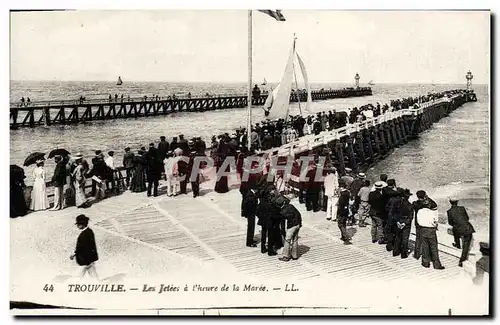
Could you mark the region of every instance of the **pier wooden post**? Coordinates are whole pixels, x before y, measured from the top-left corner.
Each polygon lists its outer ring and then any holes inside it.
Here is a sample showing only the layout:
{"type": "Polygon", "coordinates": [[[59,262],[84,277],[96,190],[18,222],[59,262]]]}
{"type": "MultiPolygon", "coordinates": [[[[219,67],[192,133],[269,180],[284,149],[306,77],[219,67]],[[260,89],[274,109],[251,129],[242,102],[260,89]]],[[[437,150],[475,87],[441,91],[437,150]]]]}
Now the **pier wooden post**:
{"type": "MultiPolygon", "coordinates": [[[[376,149],[376,153],[379,157],[381,155],[381,151],[380,144],[377,133],[377,126],[373,127],[369,130],[370,142],[373,141],[372,149],[376,149]]],[[[371,156],[374,158],[375,158],[375,153],[371,156]]]]}
{"type": "Polygon", "coordinates": [[[62,125],[66,124],[65,108],[63,106],[60,110],[59,115],[60,113],[60,118],[61,124],[64,124],[62,125]]]}
{"type": "Polygon", "coordinates": [[[347,145],[347,148],[350,162],[352,171],[357,174],[358,172],[358,165],[356,161],[355,153],[353,145],[353,141],[351,137],[349,136],[348,136],[346,141],[347,145]]]}
{"type": "Polygon", "coordinates": [[[405,144],[407,143],[407,139],[406,135],[404,131],[403,120],[404,119],[400,118],[397,121],[397,128],[399,132],[401,141],[405,144]]]}
{"type": "Polygon", "coordinates": [[[11,113],[13,121],[13,125],[12,126],[14,129],[18,127],[18,121],[17,123],[18,117],[18,113],[19,111],[17,107],[13,108],[11,108],[11,113]]]}
{"type": "Polygon", "coordinates": [[[391,121],[390,124],[390,131],[393,141],[394,146],[399,146],[400,144],[400,138],[398,133],[397,132],[396,128],[395,121],[391,121]]]}
{"type": "Polygon", "coordinates": [[[373,160],[374,156],[372,145],[371,133],[369,130],[365,130],[363,133],[363,137],[367,147],[368,152],[368,156],[367,160],[373,160]]]}
{"type": "Polygon", "coordinates": [[[381,155],[384,155],[387,151],[388,153],[389,149],[386,142],[384,133],[383,126],[380,126],[377,133],[381,149],[381,155]]]}
{"type": "Polygon", "coordinates": [[[345,175],[345,163],[343,153],[343,143],[339,141],[339,142],[336,143],[335,148],[336,157],[339,164],[339,175],[345,175]]]}
{"type": "Polygon", "coordinates": [[[47,108],[44,108],[44,123],[46,126],[50,126],[51,124],[50,112],[50,108],[49,107],[45,107],[47,108]]]}
{"type": "Polygon", "coordinates": [[[403,123],[404,131],[406,136],[407,142],[411,136],[410,131],[409,122],[410,124],[410,119],[411,118],[405,117],[403,119],[403,123]]]}
{"type": "Polygon", "coordinates": [[[356,141],[358,149],[358,156],[360,159],[360,163],[364,163],[366,162],[365,153],[364,138],[362,134],[358,132],[357,136],[356,141]]]}
{"type": "Polygon", "coordinates": [[[388,151],[394,147],[390,133],[390,129],[386,122],[385,124],[384,122],[383,130],[384,128],[383,133],[386,139],[386,142],[388,147],[388,151]]]}
{"type": "Polygon", "coordinates": [[[34,112],[34,108],[30,108],[29,113],[30,114],[29,119],[29,126],[32,128],[36,127],[35,126],[34,112]]]}

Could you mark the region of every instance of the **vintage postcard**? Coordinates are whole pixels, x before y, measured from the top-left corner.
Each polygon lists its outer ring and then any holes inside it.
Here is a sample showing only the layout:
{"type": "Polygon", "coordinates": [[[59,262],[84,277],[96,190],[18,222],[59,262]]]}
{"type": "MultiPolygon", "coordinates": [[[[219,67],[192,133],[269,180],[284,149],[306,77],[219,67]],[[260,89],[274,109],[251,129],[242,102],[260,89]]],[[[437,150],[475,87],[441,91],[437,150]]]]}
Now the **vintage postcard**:
{"type": "Polygon", "coordinates": [[[490,315],[490,133],[490,11],[359,11],[258,9],[246,10],[102,10],[10,11],[10,312],[14,315],[406,315],[490,315]]]}

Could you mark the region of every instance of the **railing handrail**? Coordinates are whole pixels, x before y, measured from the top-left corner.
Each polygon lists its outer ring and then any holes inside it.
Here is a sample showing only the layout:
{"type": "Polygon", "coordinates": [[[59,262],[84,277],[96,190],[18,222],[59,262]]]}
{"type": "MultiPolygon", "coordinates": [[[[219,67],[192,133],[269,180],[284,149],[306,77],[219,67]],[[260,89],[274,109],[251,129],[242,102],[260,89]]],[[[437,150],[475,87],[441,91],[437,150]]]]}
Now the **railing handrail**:
{"type": "Polygon", "coordinates": [[[280,147],[267,150],[260,152],[266,156],[278,156],[295,154],[295,149],[307,147],[310,150],[314,148],[328,143],[333,140],[338,140],[343,136],[351,134],[368,128],[374,126],[405,116],[415,116],[420,114],[428,107],[444,102],[450,101],[462,95],[463,94],[458,94],[449,98],[445,97],[423,103],[417,108],[402,109],[397,111],[390,111],[376,117],[370,117],[361,122],[356,122],[352,124],[348,124],[343,127],[329,131],[324,131],[317,135],[307,135],[280,147]]]}
{"type": "MultiPolygon", "coordinates": [[[[10,108],[24,108],[28,109],[36,107],[60,106],[70,104],[70,105],[83,104],[96,104],[119,103],[129,103],[144,102],[144,96],[124,97],[119,96],[118,98],[112,97],[111,99],[107,98],[96,98],[86,99],[82,101],[79,99],[55,100],[45,100],[25,102],[23,103],[19,101],[14,102],[10,102],[10,108]]],[[[247,98],[247,94],[229,94],[203,94],[198,94],[189,96],[188,94],[184,94],[176,95],[178,94],[163,96],[158,96],[158,100],[152,96],[146,96],[146,101],[150,102],[157,101],[180,100],[199,99],[222,98],[239,98],[237,97],[247,98]],[[175,99],[172,97],[175,95],[175,99]]],[[[323,90],[319,89],[310,91],[312,93],[335,93],[359,91],[366,91],[372,89],[368,87],[359,87],[361,88],[323,90]]],[[[261,96],[266,96],[269,92],[261,91],[261,96]]],[[[295,92],[304,93],[300,90],[295,92]]]]}

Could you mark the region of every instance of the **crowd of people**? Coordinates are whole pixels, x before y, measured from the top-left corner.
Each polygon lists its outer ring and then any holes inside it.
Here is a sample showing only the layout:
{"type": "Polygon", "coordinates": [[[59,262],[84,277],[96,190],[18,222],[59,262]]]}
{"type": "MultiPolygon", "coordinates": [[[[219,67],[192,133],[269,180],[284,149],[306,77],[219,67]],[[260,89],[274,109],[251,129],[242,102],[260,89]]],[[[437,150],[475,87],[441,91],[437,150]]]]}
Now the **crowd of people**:
{"type": "MultiPolygon", "coordinates": [[[[203,166],[194,166],[197,157],[206,155],[208,147],[217,173],[227,157],[233,157],[236,162],[236,171],[241,177],[244,158],[255,155],[258,151],[278,147],[307,134],[331,130],[392,110],[404,109],[431,100],[456,93],[452,91],[392,101],[389,105],[367,105],[344,112],[329,111],[307,116],[292,116],[287,120],[263,121],[252,126],[250,138],[251,146],[247,150],[247,134],[244,128],[237,129],[232,135],[226,133],[213,137],[209,148],[199,136],[188,141],[183,135],[173,138],[170,144],[163,135],[158,144],[151,143],[148,149],[142,147],[135,153],[126,147],[121,169],[115,161],[114,151],[109,151],[107,157],[97,149],[90,165],[80,153],[70,156],[55,156],[56,167],[50,181],[54,189],[54,204],[51,210],[58,210],[68,206],[86,207],[90,205],[89,197],[94,197],[94,202],[127,189],[133,192],[147,192],[147,196],[158,196],[159,181],[163,178],[167,184],[167,195],[187,194],[187,182],[191,182],[193,196],[197,198],[202,177],[198,172],[203,166]],[[86,179],[91,179],[92,184],[90,193],[86,192],[86,179]],[[121,177],[121,171],[125,171],[125,176],[121,177]]],[[[362,172],[353,178],[350,168],[346,168],[346,175],[338,175],[334,167],[328,165],[321,181],[302,182],[298,185],[300,202],[306,204],[306,209],[314,212],[326,210],[327,220],[337,220],[341,234],[341,240],[346,244],[352,243],[346,226],[366,227],[367,219],[371,221],[373,243],[383,244],[395,256],[408,257],[408,243],[412,219],[417,226],[417,239],[414,256],[419,259],[422,254],[422,266],[429,267],[431,261],[435,269],[442,269],[438,254],[436,237],[437,215],[426,210],[434,211],[437,207],[434,201],[426,196],[424,191],[417,191],[418,201],[409,204],[410,190],[397,187],[395,180],[383,176],[373,187],[362,172]]],[[[250,180],[241,183],[242,213],[248,220],[247,246],[256,246],[253,237],[256,216],[262,228],[261,251],[273,256],[284,244],[285,248],[283,260],[298,259],[297,244],[298,233],[302,222],[300,214],[290,202],[290,198],[282,196],[284,187],[277,186],[276,182],[263,181],[259,174],[251,174],[250,180]]],[[[37,211],[49,208],[46,184],[47,180],[43,160],[38,160],[33,175],[34,179],[29,208],[24,199],[24,171],[11,172],[11,216],[25,215],[30,210],[37,211]]],[[[217,179],[214,190],[219,193],[229,192],[227,175],[217,179]]],[[[307,175],[315,175],[319,165],[312,163],[307,175]]],[[[467,236],[462,247],[468,251],[471,244],[467,236]]]]}
{"type": "MultiPolygon", "coordinates": [[[[398,187],[395,179],[389,179],[385,173],[372,185],[363,172],[353,177],[350,168],[346,170],[347,174],[340,177],[333,166],[320,166],[312,162],[307,171],[307,178],[299,184],[299,202],[306,205],[306,210],[314,212],[325,211],[327,221],[337,221],[341,236],[340,239],[347,245],[351,245],[351,236],[347,230],[348,226],[366,227],[370,222],[371,226],[371,239],[373,244],[383,245],[395,257],[408,258],[410,253],[409,240],[412,223],[416,226],[416,237],[413,253],[415,259],[421,259],[421,265],[428,269],[432,263],[434,269],[441,270],[445,269],[439,258],[437,231],[438,225],[437,203],[423,190],[416,191],[416,201],[409,201],[413,194],[409,189],[398,187]],[[323,176],[318,178],[317,173],[323,176]]],[[[260,252],[276,255],[277,250],[284,245],[283,256],[279,259],[286,261],[298,258],[298,234],[303,221],[300,213],[290,202],[290,198],[276,183],[276,178],[269,178],[264,174],[252,174],[248,181],[241,183],[240,192],[242,196],[241,215],[248,219],[246,245],[252,247],[258,246],[253,242],[255,227],[255,218],[258,218],[258,225],[262,226],[260,252]]],[[[464,207],[458,205],[458,199],[450,198],[451,207],[447,212],[449,224],[452,228],[455,241],[454,246],[462,250],[459,267],[468,259],[472,237],[475,231],[464,207]]]]}

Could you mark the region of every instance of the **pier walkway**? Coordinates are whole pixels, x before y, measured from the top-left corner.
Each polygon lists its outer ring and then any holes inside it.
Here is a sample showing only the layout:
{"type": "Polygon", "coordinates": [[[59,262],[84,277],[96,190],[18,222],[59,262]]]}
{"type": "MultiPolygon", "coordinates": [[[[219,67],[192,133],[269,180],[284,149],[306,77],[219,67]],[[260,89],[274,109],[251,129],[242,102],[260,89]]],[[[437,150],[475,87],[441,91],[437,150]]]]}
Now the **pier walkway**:
{"type": "MultiPolygon", "coordinates": [[[[129,98],[77,100],[58,100],[30,102],[28,106],[17,103],[10,103],[10,126],[12,130],[21,127],[29,127],[74,124],[95,121],[165,115],[177,112],[199,112],[222,109],[247,108],[248,98],[246,94],[236,95],[219,95],[180,97],[146,97],[148,96],[129,98]]],[[[315,90],[311,92],[312,100],[325,100],[329,99],[365,96],[372,95],[372,89],[368,87],[361,87],[357,88],[348,88],[336,90],[315,90]]],[[[262,106],[268,97],[267,93],[252,97],[252,106],[262,106]]],[[[300,101],[304,103],[307,99],[307,93],[303,92],[291,93],[290,102],[300,101]]]]}
{"type": "MultiPolygon", "coordinates": [[[[464,269],[458,267],[458,257],[461,252],[450,245],[453,239],[446,231],[438,232],[440,256],[446,269],[442,271],[424,268],[411,257],[404,259],[392,257],[383,246],[371,243],[370,228],[350,227],[354,245],[343,245],[336,222],[325,221],[325,212],[310,213],[295,200],[293,202],[303,215],[303,227],[300,232],[300,259],[286,263],[260,253],[259,249],[244,246],[246,219],[240,217],[240,197],[237,181],[230,180],[231,192],[224,194],[218,194],[212,191],[214,187],[214,178],[201,184],[202,194],[198,199],[188,195],[173,197],[164,196],[165,184],[161,181],[159,197],[149,198],[143,193],[126,192],[94,204],[87,209],[67,208],[61,211],[47,211],[31,213],[24,217],[11,219],[11,256],[40,256],[39,261],[51,261],[56,264],[61,263],[60,258],[73,247],[75,238],[53,231],[58,228],[64,233],[64,227],[72,227],[74,218],[79,212],[90,216],[101,250],[119,251],[122,257],[131,246],[139,246],[170,258],[169,271],[188,265],[215,265],[222,272],[265,277],[292,277],[299,280],[320,277],[329,277],[355,279],[397,279],[401,277],[430,280],[451,279],[460,275],[464,269]],[[47,232],[63,238],[53,241],[47,232]]],[[[372,128],[392,122],[394,118],[417,117],[412,123],[415,134],[431,126],[431,124],[466,102],[467,98],[462,93],[451,97],[430,102],[415,110],[390,113],[373,120],[364,123],[366,127],[372,128]]],[[[268,154],[308,152],[345,138],[344,133],[359,132],[364,126],[354,125],[341,130],[329,131],[319,135],[302,138],[268,154]]],[[[112,269],[120,268],[125,271],[129,265],[110,255],[108,260],[102,259],[104,271],[107,263],[113,263],[112,269]]],[[[149,262],[142,257],[144,264],[138,272],[133,264],[127,276],[148,273],[148,263],[155,263],[153,259],[149,262]]],[[[21,265],[15,265],[24,259],[13,259],[13,269],[22,271],[21,265]]],[[[473,250],[470,263],[464,263],[471,269],[476,254],[473,250]]],[[[347,163],[356,163],[355,157],[351,156],[347,163]]],[[[158,268],[151,266],[151,273],[158,268]]]]}

